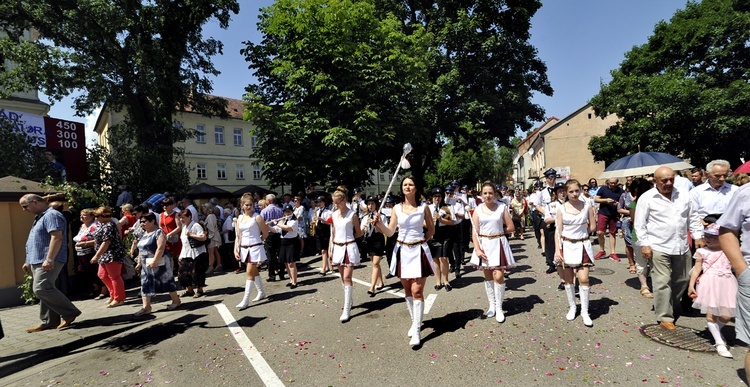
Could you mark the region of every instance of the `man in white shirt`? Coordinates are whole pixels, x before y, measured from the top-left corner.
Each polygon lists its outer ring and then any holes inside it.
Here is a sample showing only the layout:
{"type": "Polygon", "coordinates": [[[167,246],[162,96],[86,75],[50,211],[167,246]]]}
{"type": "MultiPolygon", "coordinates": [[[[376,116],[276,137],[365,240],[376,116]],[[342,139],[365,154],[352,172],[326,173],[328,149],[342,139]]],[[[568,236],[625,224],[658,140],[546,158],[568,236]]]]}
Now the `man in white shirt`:
{"type": "Polygon", "coordinates": [[[708,163],[706,168],[707,176],[706,182],[696,187],[690,191],[690,196],[692,204],[705,227],[709,225],[704,219],[707,215],[714,214],[720,216],[724,213],[727,206],[738,187],[731,184],[726,183],[726,178],[731,174],[729,161],[717,159],[708,163]]]}
{"type": "Polygon", "coordinates": [[[450,226],[452,230],[451,234],[454,241],[453,246],[453,257],[449,256],[450,272],[455,273],[457,279],[461,277],[461,265],[465,256],[462,250],[461,231],[461,225],[465,217],[465,208],[464,203],[456,198],[456,186],[450,186],[446,188],[446,204],[449,205],[453,215],[454,225],[450,226]]]}
{"type": "Polygon", "coordinates": [[[674,188],[675,172],[669,167],[660,167],[655,171],[654,180],[656,186],[639,197],[635,215],[635,227],[643,258],[652,261],[652,276],[654,299],[654,309],[659,322],[666,330],[674,330],[675,308],[679,308],[680,300],[688,285],[691,256],[687,241],[687,233],[689,229],[697,247],[704,247],[703,228],[698,215],[692,207],[688,192],[674,188]]]}
{"type": "MultiPolygon", "coordinates": [[[[534,201],[535,207],[539,217],[539,225],[541,232],[541,239],[542,255],[546,258],[551,257],[544,253],[547,247],[554,246],[554,234],[544,223],[544,219],[547,214],[547,209],[550,203],[556,199],[554,191],[554,187],[557,177],[557,171],[553,169],[549,169],[544,172],[545,182],[545,186],[537,193],[537,197],[534,201]]],[[[547,260],[548,268],[546,271],[547,274],[551,274],[557,271],[553,262],[547,260]]]]}

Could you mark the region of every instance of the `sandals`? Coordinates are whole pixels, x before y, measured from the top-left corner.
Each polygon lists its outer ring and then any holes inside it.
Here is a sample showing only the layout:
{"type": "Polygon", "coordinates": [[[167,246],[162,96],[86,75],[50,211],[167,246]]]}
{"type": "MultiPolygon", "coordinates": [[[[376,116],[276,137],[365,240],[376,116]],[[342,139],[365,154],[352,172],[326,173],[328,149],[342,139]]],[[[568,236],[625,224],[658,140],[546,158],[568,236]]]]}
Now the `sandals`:
{"type": "Polygon", "coordinates": [[[640,294],[645,298],[651,299],[653,296],[652,291],[651,293],[648,287],[649,286],[643,286],[640,290],[640,294]]]}
{"type": "Polygon", "coordinates": [[[147,309],[143,308],[134,314],[136,317],[140,317],[146,315],[151,314],[152,310],[151,309],[147,309]]]}
{"type": "Polygon", "coordinates": [[[173,303],[168,305],[167,304],[167,309],[171,311],[176,309],[182,304],[180,303],[173,303]]]}
{"type": "Polygon", "coordinates": [[[632,274],[636,274],[637,272],[637,271],[634,265],[630,265],[629,269],[629,273],[632,274]]]}

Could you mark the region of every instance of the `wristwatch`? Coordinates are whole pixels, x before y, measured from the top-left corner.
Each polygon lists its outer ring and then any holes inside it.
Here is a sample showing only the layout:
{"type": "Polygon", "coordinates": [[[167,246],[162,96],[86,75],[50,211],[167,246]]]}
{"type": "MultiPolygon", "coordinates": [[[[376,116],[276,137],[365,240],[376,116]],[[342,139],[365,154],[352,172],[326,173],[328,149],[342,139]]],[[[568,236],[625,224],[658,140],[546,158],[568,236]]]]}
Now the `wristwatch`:
{"type": "Polygon", "coordinates": [[[54,263],[55,262],[54,259],[45,258],[45,261],[50,263],[54,263]]]}

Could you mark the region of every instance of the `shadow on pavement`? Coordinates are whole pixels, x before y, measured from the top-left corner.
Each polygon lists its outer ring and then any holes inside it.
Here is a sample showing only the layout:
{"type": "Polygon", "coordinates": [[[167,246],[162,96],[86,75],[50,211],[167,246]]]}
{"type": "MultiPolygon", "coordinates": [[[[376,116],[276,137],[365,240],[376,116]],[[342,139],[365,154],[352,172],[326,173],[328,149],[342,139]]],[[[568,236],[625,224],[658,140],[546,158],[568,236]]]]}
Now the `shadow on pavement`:
{"type": "Polygon", "coordinates": [[[589,314],[592,319],[596,319],[600,317],[609,313],[611,307],[615,305],[619,305],[618,302],[606,297],[599,299],[591,299],[590,302],[589,314]]]}
{"type": "Polygon", "coordinates": [[[528,277],[521,277],[519,278],[509,278],[505,281],[506,285],[506,290],[512,290],[517,291],[524,286],[532,284],[538,281],[534,278],[528,277]]]}
{"type": "Polygon", "coordinates": [[[423,322],[423,328],[433,328],[432,332],[422,339],[422,344],[430,340],[434,339],[447,332],[454,332],[460,329],[465,329],[468,322],[472,320],[480,319],[484,312],[479,309],[470,309],[463,311],[455,312],[436,318],[431,318],[423,322]]]}
{"type": "MultiPolygon", "coordinates": [[[[266,317],[259,317],[245,316],[235,321],[239,324],[238,325],[244,328],[249,328],[254,326],[260,322],[266,319],[266,317]]],[[[221,328],[225,328],[227,327],[223,327],[221,328]]]]}
{"type": "Polygon", "coordinates": [[[104,349],[115,349],[123,351],[143,350],[156,345],[168,339],[183,333],[193,326],[205,326],[208,322],[195,323],[195,321],[206,316],[205,314],[187,314],[181,317],[162,324],[153,325],[138,332],[138,333],[115,338],[100,345],[99,348],[104,349]]]}
{"type": "MultiPolygon", "coordinates": [[[[356,311],[356,313],[353,313],[349,316],[352,318],[359,316],[365,315],[365,316],[372,312],[379,311],[383,310],[393,305],[398,303],[402,303],[406,305],[404,300],[399,297],[382,297],[378,298],[377,296],[374,298],[369,298],[370,301],[364,302],[357,305],[353,305],[352,312],[356,311]]],[[[362,298],[361,296],[357,298],[362,298]]]]}
{"type": "Polygon", "coordinates": [[[595,285],[602,284],[603,282],[603,281],[594,276],[593,277],[590,273],[589,275],[589,286],[593,286],[595,285]]]}
{"type": "Polygon", "coordinates": [[[463,276],[460,278],[454,279],[450,281],[451,286],[455,289],[459,289],[467,287],[473,284],[484,282],[484,278],[475,276],[467,277],[463,276]]]}
{"type": "Polygon", "coordinates": [[[519,297],[509,298],[503,301],[503,309],[507,311],[506,317],[512,316],[529,312],[534,309],[535,305],[544,303],[546,302],[536,295],[530,295],[526,297],[519,297]]]}

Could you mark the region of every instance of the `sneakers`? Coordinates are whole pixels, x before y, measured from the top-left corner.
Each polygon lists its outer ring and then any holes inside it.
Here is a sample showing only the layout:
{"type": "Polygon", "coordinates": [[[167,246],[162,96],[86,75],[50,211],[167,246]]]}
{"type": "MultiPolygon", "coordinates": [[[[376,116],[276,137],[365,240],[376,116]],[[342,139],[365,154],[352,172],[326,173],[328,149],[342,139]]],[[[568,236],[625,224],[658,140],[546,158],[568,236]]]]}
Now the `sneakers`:
{"type": "Polygon", "coordinates": [[[613,253],[609,255],[610,259],[616,261],[616,262],[620,262],[621,260],[617,254],[613,253]]]}
{"type": "Polygon", "coordinates": [[[596,254],[594,258],[595,260],[602,259],[606,257],[606,253],[603,249],[596,254]]]}

